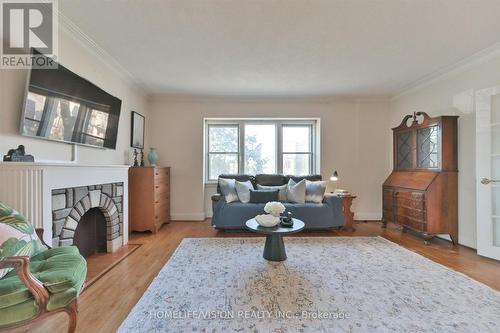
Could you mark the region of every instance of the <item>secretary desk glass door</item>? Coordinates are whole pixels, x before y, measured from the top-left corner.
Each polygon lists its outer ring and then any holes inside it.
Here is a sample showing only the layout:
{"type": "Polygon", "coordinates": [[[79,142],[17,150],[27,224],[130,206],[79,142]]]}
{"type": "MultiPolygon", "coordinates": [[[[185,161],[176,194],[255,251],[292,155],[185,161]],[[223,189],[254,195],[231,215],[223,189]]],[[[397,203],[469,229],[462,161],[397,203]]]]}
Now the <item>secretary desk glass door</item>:
{"type": "Polygon", "coordinates": [[[439,168],[440,166],[440,155],[440,136],[439,125],[434,125],[428,127],[417,129],[417,167],[426,169],[439,168]]]}
{"type": "Polygon", "coordinates": [[[476,159],[477,181],[477,242],[478,254],[498,260],[500,260],[500,86],[476,92],[476,159]]]}
{"type": "Polygon", "coordinates": [[[414,150],[412,132],[410,131],[404,131],[396,134],[396,158],[397,156],[396,165],[396,169],[407,169],[412,168],[413,160],[413,152],[414,150]]]}

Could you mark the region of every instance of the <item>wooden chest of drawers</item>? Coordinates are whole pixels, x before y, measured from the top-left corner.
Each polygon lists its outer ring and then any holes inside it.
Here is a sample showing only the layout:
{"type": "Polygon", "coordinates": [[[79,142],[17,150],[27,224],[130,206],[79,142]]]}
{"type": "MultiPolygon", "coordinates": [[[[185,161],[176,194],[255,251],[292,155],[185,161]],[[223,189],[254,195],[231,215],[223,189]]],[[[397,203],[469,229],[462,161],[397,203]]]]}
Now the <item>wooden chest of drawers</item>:
{"type": "Polygon", "coordinates": [[[144,231],[149,230],[156,233],[163,224],[170,221],[170,167],[133,167],[129,169],[129,229],[132,231],[144,231]]]}

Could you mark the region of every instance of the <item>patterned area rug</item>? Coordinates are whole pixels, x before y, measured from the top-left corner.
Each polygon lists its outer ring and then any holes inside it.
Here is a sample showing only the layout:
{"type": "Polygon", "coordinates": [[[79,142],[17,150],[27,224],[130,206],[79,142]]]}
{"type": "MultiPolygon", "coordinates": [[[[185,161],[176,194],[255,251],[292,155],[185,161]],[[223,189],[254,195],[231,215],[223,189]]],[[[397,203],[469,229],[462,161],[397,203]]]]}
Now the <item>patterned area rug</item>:
{"type": "Polygon", "coordinates": [[[118,332],[355,332],[500,332],[500,293],[461,274],[446,268],[380,237],[305,237],[301,238],[285,238],[288,259],[280,263],[269,262],[262,258],[264,238],[236,238],[184,239],[170,260],[160,272],[121,326],[118,332]]]}

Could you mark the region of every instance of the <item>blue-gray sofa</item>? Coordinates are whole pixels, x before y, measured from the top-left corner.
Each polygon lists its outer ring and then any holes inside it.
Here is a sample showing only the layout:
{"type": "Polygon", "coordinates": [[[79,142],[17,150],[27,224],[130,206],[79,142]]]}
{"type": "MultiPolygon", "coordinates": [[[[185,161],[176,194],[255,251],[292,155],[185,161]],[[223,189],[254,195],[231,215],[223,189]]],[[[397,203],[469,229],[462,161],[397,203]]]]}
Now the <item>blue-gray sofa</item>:
{"type": "MultiPolygon", "coordinates": [[[[326,229],[340,227],[344,225],[344,218],[342,208],[342,202],[341,198],[331,195],[326,194],[322,203],[307,202],[302,204],[283,202],[287,212],[291,212],[295,218],[302,220],[305,224],[305,230],[326,229]]],[[[216,229],[229,230],[239,230],[244,229],[244,225],[246,221],[260,214],[264,214],[264,203],[243,203],[239,201],[227,203],[221,194],[219,185],[217,187],[217,194],[212,196],[212,203],[213,211],[212,224],[216,229]]],[[[297,182],[303,179],[314,181],[321,180],[321,175],[316,175],[300,177],[275,174],[259,174],[255,176],[239,174],[237,175],[220,175],[219,178],[233,179],[243,182],[250,180],[255,188],[257,184],[268,186],[278,186],[287,184],[290,178],[297,182]]]]}

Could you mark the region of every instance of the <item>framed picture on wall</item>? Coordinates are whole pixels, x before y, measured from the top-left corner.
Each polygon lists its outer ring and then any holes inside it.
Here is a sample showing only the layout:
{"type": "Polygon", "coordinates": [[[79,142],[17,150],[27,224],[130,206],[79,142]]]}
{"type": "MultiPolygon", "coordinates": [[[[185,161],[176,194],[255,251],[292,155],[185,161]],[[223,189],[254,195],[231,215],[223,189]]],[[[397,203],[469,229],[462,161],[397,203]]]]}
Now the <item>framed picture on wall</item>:
{"type": "Polygon", "coordinates": [[[140,149],[144,149],[144,141],[145,117],[142,115],[134,111],[132,111],[131,130],[131,147],[140,149]]]}

